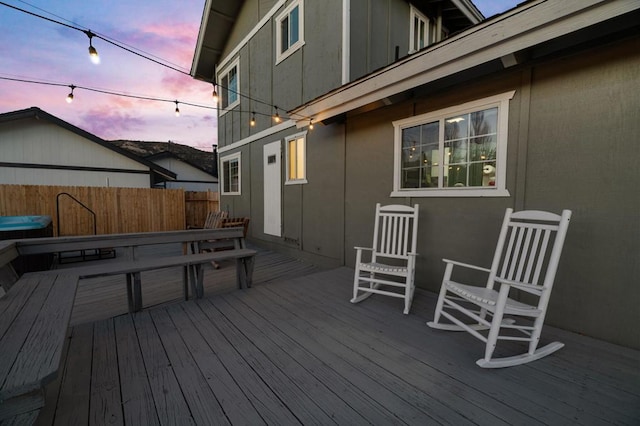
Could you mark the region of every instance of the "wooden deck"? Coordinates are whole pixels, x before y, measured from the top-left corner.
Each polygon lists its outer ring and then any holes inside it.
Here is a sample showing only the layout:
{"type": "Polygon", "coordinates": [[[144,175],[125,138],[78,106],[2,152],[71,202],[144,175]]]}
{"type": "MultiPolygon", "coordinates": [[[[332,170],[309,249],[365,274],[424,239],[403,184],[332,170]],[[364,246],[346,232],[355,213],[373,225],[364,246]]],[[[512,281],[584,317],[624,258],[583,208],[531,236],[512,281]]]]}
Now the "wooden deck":
{"type": "MultiPolygon", "coordinates": [[[[382,424],[527,425],[531,424],[632,425],[640,423],[640,352],[548,327],[542,340],[559,339],[567,346],[551,356],[527,365],[498,370],[483,370],[474,364],[484,351],[481,343],[467,334],[441,332],[426,327],[425,321],[432,318],[435,294],[417,291],[411,315],[402,315],[402,300],[375,295],[358,305],[349,304],[354,270],[343,268],[321,271],[271,252],[260,252],[257,257],[253,288],[239,291],[224,283],[225,266],[212,273],[204,299],[156,306],[134,315],[126,314],[87,323],[91,309],[98,318],[109,311],[97,301],[116,297],[93,283],[79,293],[75,324],[70,335],[63,376],[47,390],[47,404],[38,419],[40,425],[124,424],[128,425],[307,424],[382,424]]],[[[151,287],[145,301],[155,298],[151,287]]],[[[111,292],[125,292],[115,284],[111,292]]],[[[175,299],[181,297],[178,284],[175,299]]]]}

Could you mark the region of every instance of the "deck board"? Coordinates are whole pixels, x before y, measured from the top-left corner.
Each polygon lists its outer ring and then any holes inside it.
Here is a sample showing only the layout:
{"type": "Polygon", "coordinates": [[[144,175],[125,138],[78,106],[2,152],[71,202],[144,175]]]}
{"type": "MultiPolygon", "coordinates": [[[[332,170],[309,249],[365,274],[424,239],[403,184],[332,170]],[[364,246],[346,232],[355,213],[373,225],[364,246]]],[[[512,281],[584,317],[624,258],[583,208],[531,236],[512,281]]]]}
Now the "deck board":
{"type": "MultiPolygon", "coordinates": [[[[535,425],[546,424],[637,425],[640,420],[640,352],[549,327],[543,331],[543,342],[559,339],[567,346],[552,355],[527,365],[488,371],[474,365],[484,352],[483,344],[467,334],[432,330],[424,323],[432,318],[436,295],[417,290],[410,316],[402,314],[402,300],[375,295],[357,305],[350,304],[353,269],[320,270],[269,251],[257,254],[253,288],[245,290],[221,289],[234,280],[232,264],[208,270],[204,300],[180,301],[179,275],[175,291],[161,288],[174,285],[172,279],[160,278],[145,289],[156,305],[132,316],[104,308],[97,316],[110,315],[114,318],[76,325],[72,331],[57,407],[48,399],[44,412],[55,414],[38,418],[39,425],[61,424],[76,417],[76,424],[216,424],[331,424],[422,425],[426,424],[535,425]],[[86,358],[93,359],[92,370],[86,367],[86,358]],[[70,403],[77,394],[79,406],[70,403]],[[92,396],[83,402],[81,393],[92,396]]],[[[108,290],[97,285],[83,294],[84,310],[124,288],[107,283],[108,290]]]]}

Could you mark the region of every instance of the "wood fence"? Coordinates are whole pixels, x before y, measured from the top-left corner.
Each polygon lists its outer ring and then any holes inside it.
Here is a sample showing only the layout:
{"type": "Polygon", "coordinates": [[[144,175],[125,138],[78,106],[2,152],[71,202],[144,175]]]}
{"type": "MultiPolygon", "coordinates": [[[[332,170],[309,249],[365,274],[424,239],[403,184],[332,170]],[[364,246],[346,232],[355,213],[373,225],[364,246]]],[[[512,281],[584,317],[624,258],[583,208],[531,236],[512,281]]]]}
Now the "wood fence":
{"type": "Polygon", "coordinates": [[[0,216],[35,215],[48,215],[52,217],[55,235],[93,235],[94,220],[92,214],[73,199],[75,198],[95,213],[95,226],[97,234],[164,231],[185,229],[186,225],[185,192],[181,189],[119,188],[13,185],[0,185],[0,216]],[[56,210],[56,201],[57,197],[59,206],[59,219],[56,210]],[[58,231],[58,218],[61,229],[58,231]],[[63,193],[69,194],[57,196],[63,193]]]}
{"type": "Polygon", "coordinates": [[[219,193],[211,191],[202,192],[185,191],[185,209],[186,223],[187,227],[202,227],[209,212],[219,210],[219,193]]]}

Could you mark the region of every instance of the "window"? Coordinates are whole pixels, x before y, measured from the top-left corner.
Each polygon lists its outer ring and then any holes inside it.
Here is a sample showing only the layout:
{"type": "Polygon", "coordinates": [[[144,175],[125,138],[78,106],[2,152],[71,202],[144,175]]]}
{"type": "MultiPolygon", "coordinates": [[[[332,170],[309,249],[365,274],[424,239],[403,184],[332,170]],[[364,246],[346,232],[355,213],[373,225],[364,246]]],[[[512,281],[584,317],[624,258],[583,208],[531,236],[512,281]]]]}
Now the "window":
{"type": "Polygon", "coordinates": [[[239,59],[237,59],[219,75],[218,81],[220,82],[221,112],[225,112],[233,108],[238,105],[240,101],[239,90],[239,59]]]}
{"type": "Polygon", "coordinates": [[[304,43],[304,17],[303,6],[304,4],[302,0],[298,0],[291,3],[281,14],[276,17],[276,64],[285,59],[301,47],[304,43]]]}
{"type": "Polygon", "coordinates": [[[423,48],[429,44],[429,20],[412,5],[410,14],[411,18],[410,33],[409,53],[415,52],[423,48]]]}
{"type": "Polygon", "coordinates": [[[306,131],[289,137],[285,139],[287,158],[287,184],[294,184],[307,183],[306,176],[306,131]]]}
{"type": "Polygon", "coordinates": [[[240,170],[241,156],[240,152],[221,158],[222,167],[221,186],[221,193],[224,195],[241,195],[241,183],[240,170]]]}
{"type": "Polygon", "coordinates": [[[404,197],[453,196],[508,196],[505,179],[506,167],[508,105],[515,92],[509,92],[503,94],[395,122],[394,190],[391,195],[404,197]]]}

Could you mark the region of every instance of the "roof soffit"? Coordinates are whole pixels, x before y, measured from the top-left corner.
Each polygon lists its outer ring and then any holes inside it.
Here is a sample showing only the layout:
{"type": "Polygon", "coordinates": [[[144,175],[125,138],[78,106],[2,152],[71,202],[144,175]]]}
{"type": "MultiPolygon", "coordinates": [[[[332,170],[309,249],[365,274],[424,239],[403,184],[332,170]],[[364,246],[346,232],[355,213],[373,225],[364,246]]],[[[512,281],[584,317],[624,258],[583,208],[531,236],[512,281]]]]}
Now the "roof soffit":
{"type": "MultiPolygon", "coordinates": [[[[623,0],[612,2],[600,0],[567,0],[551,2],[544,0],[526,2],[519,7],[473,27],[444,41],[339,88],[290,111],[290,115],[313,117],[314,121],[323,121],[431,82],[463,72],[475,67],[579,30],[591,25],[640,9],[640,4],[631,0],[623,0]]],[[[299,127],[306,126],[307,120],[297,123],[299,127]]]]}

